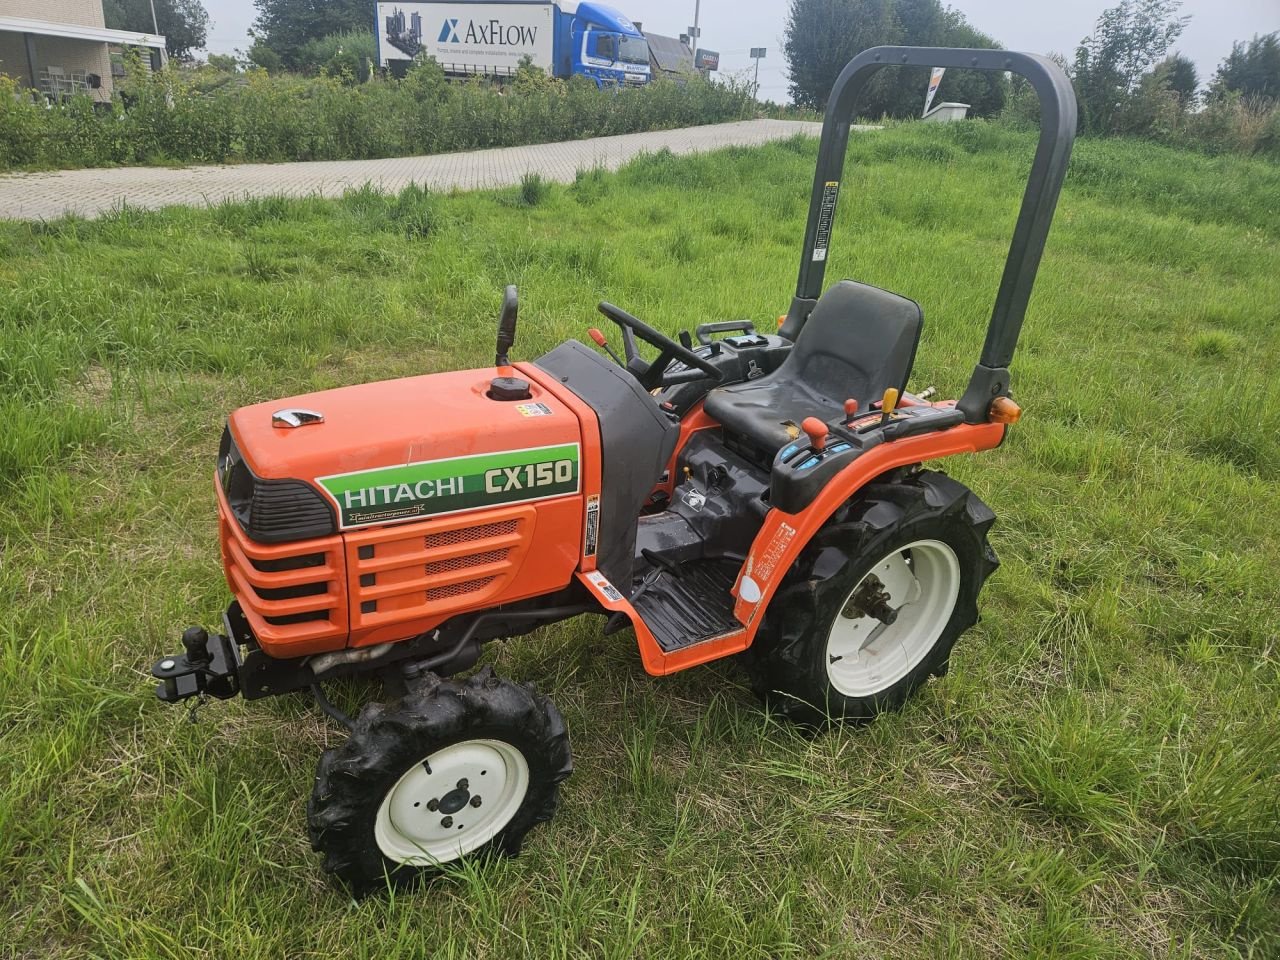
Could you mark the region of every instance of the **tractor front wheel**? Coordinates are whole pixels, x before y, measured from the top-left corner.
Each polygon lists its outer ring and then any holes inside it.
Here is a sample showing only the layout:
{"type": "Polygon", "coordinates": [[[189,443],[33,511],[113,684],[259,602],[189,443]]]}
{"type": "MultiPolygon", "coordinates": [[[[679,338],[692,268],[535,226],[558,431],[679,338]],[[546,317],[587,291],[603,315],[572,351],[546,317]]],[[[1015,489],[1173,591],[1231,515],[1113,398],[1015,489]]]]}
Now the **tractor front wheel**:
{"type": "Polygon", "coordinates": [[[373,704],[363,709],[347,742],[322,754],[307,813],[313,849],[325,854],[324,866],[358,894],[389,885],[399,886],[467,856],[517,855],[527,830],[551,817],[558,803],[558,786],[572,771],[567,733],[561,716],[549,700],[529,687],[501,680],[486,667],[463,683],[430,678],[393,706],[373,704]]]}
{"type": "Polygon", "coordinates": [[[767,611],[747,660],[755,689],[781,714],[806,725],[821,726],[833,719],[865,720],[901,704],[932,675],[944,674],[954,641],[977,620],[976,600],[983,583],[999,564],[985,536],[996,517],[970,490],[940,472],[920,471],[897,480],[871,484],[825,525],[805,548],[767,611]]]}

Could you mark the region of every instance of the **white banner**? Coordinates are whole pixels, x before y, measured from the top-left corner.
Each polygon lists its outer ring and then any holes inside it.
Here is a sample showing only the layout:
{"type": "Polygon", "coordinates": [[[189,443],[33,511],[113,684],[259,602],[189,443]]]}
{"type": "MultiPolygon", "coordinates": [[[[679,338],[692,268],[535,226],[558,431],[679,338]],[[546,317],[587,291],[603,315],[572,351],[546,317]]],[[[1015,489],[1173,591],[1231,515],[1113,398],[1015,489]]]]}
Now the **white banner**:
{"type": "Polygon", "coordinates": [[[927,116],[946,68],[936,67],[932,68],[927,95],[922,116],[927,116]]]}
{"type": "Polygon", "coordinates": [[[392,60],[411,60],[420,55],[435,58],[447,71],[460,73],[513,72],[522,57],[529,56],[536,67],[551,69],[554,40],[554,7],[549,3],[497,3],[449,2],[376,2],[376,17],[380,66],[392,60]]]}

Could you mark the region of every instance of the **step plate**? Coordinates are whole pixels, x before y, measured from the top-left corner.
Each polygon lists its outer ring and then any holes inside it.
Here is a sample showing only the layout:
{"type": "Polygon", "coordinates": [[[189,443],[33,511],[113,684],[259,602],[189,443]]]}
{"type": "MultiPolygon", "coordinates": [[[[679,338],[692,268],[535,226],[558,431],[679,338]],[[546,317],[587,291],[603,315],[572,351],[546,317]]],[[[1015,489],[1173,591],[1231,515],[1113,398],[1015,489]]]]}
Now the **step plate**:
{"type": "Polygon", "coordinates": [[[740,630],[742,625],[733,614],[734,598],[731,592],[741,565],[732,561],[702,561],[680,565],[678,577],[667,571],[660,571],[632,596],[631,603],[650,630],[665,654],[740,630]]]}

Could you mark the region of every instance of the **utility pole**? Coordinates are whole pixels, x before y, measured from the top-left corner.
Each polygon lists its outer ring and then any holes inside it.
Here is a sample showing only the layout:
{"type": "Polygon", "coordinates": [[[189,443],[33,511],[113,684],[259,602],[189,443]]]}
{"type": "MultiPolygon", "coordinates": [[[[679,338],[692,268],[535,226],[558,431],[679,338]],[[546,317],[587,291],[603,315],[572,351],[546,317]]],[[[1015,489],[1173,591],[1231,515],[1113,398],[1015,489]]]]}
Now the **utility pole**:
{"type": "Polygon", "coordinates": [[[693,51],[696,59],[697,48],[701,45],[700,42],[699,17],[700,11],[700,0],[695,0],[695,14],[693,26],[693,51]]]}
{"type": "Polygon", "coordinates": [[[157,37],[160,35],[156,13],[154,0],[150,0],[150,8],[153,21],[153,31],[157,37]]]}

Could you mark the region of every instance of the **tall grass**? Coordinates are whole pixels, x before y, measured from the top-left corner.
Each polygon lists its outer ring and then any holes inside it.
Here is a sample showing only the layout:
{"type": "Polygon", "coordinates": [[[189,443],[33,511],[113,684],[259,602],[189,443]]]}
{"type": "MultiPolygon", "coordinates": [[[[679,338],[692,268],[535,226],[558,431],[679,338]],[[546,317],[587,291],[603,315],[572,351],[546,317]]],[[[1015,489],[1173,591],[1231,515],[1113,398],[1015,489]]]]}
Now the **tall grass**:
{"type": "MultiPolygon", "coordinates": [[[[1280,328],[1280,221],[1267,213],[1280,190],[1280,169],[1267,163],[1101,139],[1079,143],[1014,366],[1014,392],[1027,414],[998,451],[945,464],[998,512],[992,540],[1004,563],[982,596],[982,623],[959,643],[949,675],[874,725],[807,738],[763,715],[731,662],[654,680],[642,674],[629,633],[601,638],[598,620],[569,622],[485,651],[501,674],[536,681],[564,711],[577,762],[556,820],[532,834],[521,859],[462,871],[417,893],[354,904],[324,882],[301,827],[316,754],[341,737],[303,699],[210,704],[195,724],[153,700],[146,668],[192,621],[215,625],[225,600],[209,477],[224,413],[245,403],[362,381],[489,363],[503,284],[521,285],[520,360],[601,323],[593,304],[606,296],[669,333],[704,322],[749,317],[764,329],[789,303],[817,145],[799,140],[702,156],[646,155],[615,174],[584,170],[575,183],[452,195],[355,191],[339,201],[272,198],[199,210],[123,211],[92,221],[0,225],[0,866],[0,956],[684,957],[1268,958],[1280,955],[1280,658],[1280,497],[1280,328]]],[[[912,382],[955,397],[976,360],[1033,140],[984,124],[901,127],[853,140],[827,277],[855,276],[919,299],[927,319],[912,382]]],[[[377,690],[339,690],[348,709],[377,690]]],[[[401,411],[433,430],[431,411],[401,411]]]]}
{"type": "Polygon", "coordinates": [[[482,81],[450,83],[433,63],[424,63],[400,80],[385,78],[352,86],[346,73],[314,78],[270,76],[258,69],[232,81],[221,76],[216,83],[172,69],[155,74],[136,70],[123,87],[128,108],[118,102],[107,112],[96,112],[86,96],[49,109],[20,94],[13,81],[0,76],[0,169],[78,167],[152,163],[358,159],[434,153],[600,136],[740,119],[750,111],[750,99],[742,88],[693,80],[683,84],[659,81],[638,90],[601,90],[580,77],[566,83],[543,76],[522,76],[503,89],[482,81]]]}

